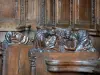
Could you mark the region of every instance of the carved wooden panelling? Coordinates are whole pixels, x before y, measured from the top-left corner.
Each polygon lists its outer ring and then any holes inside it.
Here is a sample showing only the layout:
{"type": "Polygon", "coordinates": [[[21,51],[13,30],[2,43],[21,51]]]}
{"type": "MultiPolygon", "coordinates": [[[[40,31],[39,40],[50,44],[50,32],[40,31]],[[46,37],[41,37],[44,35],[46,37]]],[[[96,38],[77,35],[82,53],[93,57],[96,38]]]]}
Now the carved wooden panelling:
{"type": "Polygon", "coordinates": [[[30,75],[30,68],[28,56],[28,52],[32,47],[33,46],[21,45],[12,45],[14,46],[9,46],[11,47],[7,48],[7,50],[5,50],[3,58],[3,71],[2,75],[30,75]]]}
{"type": "Polygon", "coordinates": [[[71,11],[70,6],[70,1],[72,0],[56,0],[56,18],[57,22],[56,20],[57,24],[70,24],[70,16],[71,18],[70,13],[70,9],[71,11]]]}
{"type": "Polygon", "coordinates": [[[31,75],[42,75],[40,74],[45,75],[97,75],[95,74],[97,72],[95,71],[95,73],[91,73],[88,72],[89,70],[89,69],[93,70],[94,72],[94,70],[88,67],[87,66],[89,65],[84,64],[86,65],[82,66],[84,63],[85,62],[81,63],[80,62],[81,66],[78,64],[77,63],[78,63],[83,60],[92,60],[90,59],[94,60],[98,58],[98,54],[97,53],[81,52],[71,53],[72,52],[68,53],[32,53],[31,57],[30,58],[31,66],[30,64],[31,68],[31,75]],[[74,62],[71,63],[70,61],[72,61],[70,60],[75,61],[80,60],[76,63],[74,62]],[[83,72],[79,72],[80,70],[84,70],[83,72]],[[68,62],[66,64],[66,60],[70,62],[68,62]],[[87,71],[86,74],[84,71],[86,70],[87,71]],[[73,64],[77,64],[78,65],[71,65],[73,64]],[[80,55],[82,54],[85,56],[80,55]],[[67,66],[65,65],[68,64],[67,66]],[[48,61],[49,60],[51,61],[48,61]],[[55,61],[56,60],[58,61],[55,61]],[[76,70],[78,71],[75,71],[76,70]]]}
{"type": "Polygon", "coordinates": [[[74,26],[74,28],[94,30],[100,30],[100,1],[98,0],[6,0],[1,0],[0,3],[0,31],[11,30],[16,30],[16,26],[20,26],[25,25],[23,26],[30,25],[32,26],[32,29],[34,29],[39,25],[56,26],[67,27],[71,25],[72,26],[74,26]]]}
{"type": "Polygon", "coordinates": [[[34,0],[26,0],[28,1],[27,5],[28,3],[27,8],[27,9],[26,13],[27,11],[26,16],[27,23],[26,21],[27,24],[32,22],[33,24],[34,20],[36,20],[36,15],[37,17],[36,12],[37,9],[38,11],[38,7],[35,6],[39,4],[35,3],[38,1],[34,0]]]}
{"type": "Polygon", "coordinates": [[[55,2],[57,1],[53,0],[46,0],[46,24],[49,25],[55,25],[55,2]]]}
{"type": "Polygon", "coordinates": [[[44,20],[43,22],[43,17],[45,16],[44,13],[45,15],[44,10],[42,13],[42,9],[45,9],[44,8],[45,7],[43,3],[46,1],[44,0],[27,0],[26,7],[27,5],[26,12],[26,25],[30,24],[33,26],[31,27],[35,27],[33,25],[38,25],[45,24],[45,21],[44,23],[45,19],[44,20]],[[42,15],[42,19],[41,16],[40,15],[42,15]],[[43,7],[43,8],[42,8],[42,7],[43,7]]]}
{"type": "Polygon", "coordinates": [[[19,21],[20,17],[20,8],[19,10],[20,4],[20,0],[0,0],[0,31],[13,30],[15,30],[16,25],[19,24],[20,20],[19,21]]]}
{"type": "Polygon", "coordinates": [[[93,0],[76,0],[74,1],[75,5],[74,3],[75,7],[74,5],[75,15],[74,13],[75,18],[74,18],[76,26],[75,24],[76,29],[77,28],[90,28],[91,20],[91,1],[93,0]]]}
{"type": "Polygon", "coordinates": [[[100,6],[100,1],[98,0],[25,0],[25,9],[23,6],[25,13],[23,15],[25,19],[24,20],[25,25],[29,25],[30,24],[32,25],[32,29],[34,29],[37,25],[54,26],[67,27],[71,25],[73,28],[73,25],[75,29],[86,29],[94,31],[96,31],[98,27],[99,30],[99,26],[100,22],[99,23],[100,17],[100,12],[99,14],[100,6]]]}
{"type": "Polygon", "coordinates": [[[1,8],[0,13],[0,18],[15,18],[15,2],[12,0],[6,0],[8,1],[4,0],[0,0],[0,10],[1,8]]]}

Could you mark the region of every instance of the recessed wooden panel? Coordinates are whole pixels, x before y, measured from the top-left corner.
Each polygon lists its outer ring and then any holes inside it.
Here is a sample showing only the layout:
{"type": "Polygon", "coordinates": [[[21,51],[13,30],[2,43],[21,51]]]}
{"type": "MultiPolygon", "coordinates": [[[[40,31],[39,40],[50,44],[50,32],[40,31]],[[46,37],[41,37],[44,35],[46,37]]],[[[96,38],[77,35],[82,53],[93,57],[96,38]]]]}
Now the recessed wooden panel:
{"type": "Polygon", "coordinates": [[[90,22],[91,16],[91,0],[80,0],[79,3],[79,23],[82,23],[82,21],[88,23],[90,22]]]}
{"type": "Polygon", "coordinates": [[[55,5],[54,7],[55,3],[55,0],[46,0],[46,7],[45,5],[46,9],[45,12],[46,10],[46,24],[49,25],[54,25],[55,15],[55,5]]]}
{"type": "Polygon", "coordinates": [[[31,22],[29,23],[33,22],[32,23],[35,21],[37,21],[38,17],[37,19],[38,15],[39,5],[39,1],[37,0],[28,0],[28,3],[26,3],[27,8],[26,13],[27,11],[26,16],[27,22],[31,22]]]}
{"type": "Polygon", "coordinates": [[[70,0],[56,0],[56,11],[55,16],[56,14],[56,20],[57,24],[70,24],[70,0]]]}
{"type": "Polygon", "coordinates": [[[15,9],[14,11],[15,7],[15,3],[14,0],[0,0],[0,18],[15,18],[15,9]]]}
{"type": "Polygon", "coordinates": [[[96,28],[100,28],[100,0],[0,0],[0,31],[19,31],[17,30],[16,29],[17,25],[31,25],[32,27],[32,29],[36,29],[36,26],[41,25],[53,26],[64,27],[69,27],[67,26],[72,25],[76,27],[74,28],[85,29],[89,29],[96,30],[96,28]]]}
{"type": "Polygon", "coordinates": [[[20,0],[0,0],[0,31],[6,31],[11,30],[12,31],[17,29],[15,29],[17,25],[18,23],[19,25],[20,19],[19,21],[20,17],[20,0]]]}
{"type": "Polygon", "coordinates": [[[75,5],[74,3],[75,7],[74,5],[75,15],[75,25],[76,23],[75,27],[80,28],[90,28],[91,21],[91,17],[92,13],[91,10],[92,9],[91,2],[93,0],[76,0],[74,1],[75,5]]]}
{"type": "Polygon", "coordinates": [[[33,46],[21,45],[12,45],[14,46],[10,46],[5,53],[6,53],[4,57],[6,58],[4,58],[3,67],[3,74],[1,75],[30,75],[30,66],[28,56],[28,52],[32,47],[33,46]]]}

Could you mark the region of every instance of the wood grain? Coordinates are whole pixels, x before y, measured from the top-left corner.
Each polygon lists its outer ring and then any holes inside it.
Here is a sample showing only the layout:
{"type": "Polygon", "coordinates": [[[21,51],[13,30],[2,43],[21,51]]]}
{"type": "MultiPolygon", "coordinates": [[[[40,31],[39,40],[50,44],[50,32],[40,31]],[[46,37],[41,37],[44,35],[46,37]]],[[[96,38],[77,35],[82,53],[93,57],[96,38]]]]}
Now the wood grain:
{"type": "Polygon", "coordinates": [[[6,57],[5,61],[6,63],[2,65],[6,67],[2,69],[4,69],[3,74],[4,75],[30,75],[30,69],[29,65],[30,67],[28,57],[28,52],[30,49],[31,47],[32,49],[32,46],[20,45],[13,45],[15,46],[11,46],[7,49],[6,53],[6,57]]]}
{"type": "MultiPolygon", "coordinates": [[[[86,60],[97,59],[98,58],[98,54],[94,53],[87,53],[81,52],[83,53],[78,52],[80,53],[38,53],[34,54],[36,55],[36,75],[42,75],[40,74],[45,75],[85,75],[83,74],[88,75],[96,75],[94,74],[89,73],[91,74],[87,73],[79,72],[50,72],[47,70],[47,66],[45,60],[50,60],[48,59],[53,60],[63,60],[61,61],[69,60],[67,61],[72,60],[86,60]]],[[[30,70],[33,72],[34,72],[34,70],[30,70]]],[[[34,75],[34,73],[30,74],[33,75],[34,75]]],[[[62,67],[65,68],[65,66],[62,67]]],[[[32,65],[30,66],[32,67],[32,65]]],[[[34,68],[30,68],[32,69],[34,68]]]]}

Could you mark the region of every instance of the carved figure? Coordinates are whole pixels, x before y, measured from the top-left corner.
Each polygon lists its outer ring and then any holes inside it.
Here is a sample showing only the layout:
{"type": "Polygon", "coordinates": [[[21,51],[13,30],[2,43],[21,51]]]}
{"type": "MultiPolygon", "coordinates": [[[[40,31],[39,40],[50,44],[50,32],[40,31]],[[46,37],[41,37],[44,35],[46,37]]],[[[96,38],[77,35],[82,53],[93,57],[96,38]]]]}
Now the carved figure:
{"type": "Polygon", "coordinates": [[[22,44],[26,44],[31,40],[29,38],[21,33],[17,32],[7,32],[5,36],[5,41],[10,44],[17,44],[15,43],[22,44]]]}
{"type": "Polygon", "coordinates": [[[87,31],[85,30],[79,30],[77,34],[77,41],[78,41],[77,45],[76,52],[83,51],[91,52],[95,52],[96,50],[93,46],[91,40],[87,31]]]}
{"type": "Polygon", "coordinates": [[[59,50],[57,51],[64,52],[65,52],[69,50],[76,51],[76,52],[81,51],[92,51],[92,52],[96,51],[92,44],[91,39],[90,40],[89,35],[87,31],[85,30],[80,30],[77,32],[73,32],[71,28],[67,28],[63,29],[64,28],[58,28],[56,27],[55,29],[51,29],[41,28],[37,30],[36,35],[34,41],[35,42],[34,45],[37,45],[33,47],[36,48],[37,48],[41,50],[47,49],[45,50],[51,49],[55,49],[55,47],[59,50]]]}

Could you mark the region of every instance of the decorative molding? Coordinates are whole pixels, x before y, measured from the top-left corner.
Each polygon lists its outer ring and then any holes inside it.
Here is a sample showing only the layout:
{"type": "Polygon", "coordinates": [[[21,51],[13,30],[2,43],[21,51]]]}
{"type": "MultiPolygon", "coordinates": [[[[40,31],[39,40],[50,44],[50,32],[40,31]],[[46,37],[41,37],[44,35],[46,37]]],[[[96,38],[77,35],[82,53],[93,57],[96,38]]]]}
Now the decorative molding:
{"type": "Polygon", "coordinates": [[[73,0],[73,9],[74,13],[73,11],[74,24],[78,24],[79,20],[79,0],[73,0]]]}
{"type": "Polygon", "coordinates": [[[27,0],[20,0],[20,24],[18,25],[25,25],[26,21],[25,23],[26,19],[24,18],[26,18],[25,13],[25,1],[27,0]]]}
{"type": "Polygon", "coordinates": [[[3,55],[3,62],[2,71],[2,75],[7,75],[7,67],[6,69],[7,65],[7,58],[8,54],[7,56],[8,50],[7,52],[7,47],[5,48],[4,46],[5,50],[4,48],[2,55],[3,55]]]}
{"type": "Polygon", "coordinates": [[[48,74],[53,72],[57,73],[62,72],[60,73],[65,73],[66,71],[66,74],[69,72],[73,73],[72,72],[78,73],[82,72],[83,73],[91,73],[89,74],[96,73],[100,73],[100,60],[98,58],[98,54],[94,52],[82,52],[66,53],[58,53],[60,52],[54,53],[43,53],[39,52],[35,53],[36,52],[32,51],[29,53],[29,58],[31,65],[31,75],[36,75],[38,74],[38,70],[40,66],[38,66],[38,63],[40,63],[40,62],[36,62],[36,61],[41,60],[41,65],[42,68],[40,69],[46,69],[41,71],[46,74],[48,73],[48,74]],[[85,54],[85,56],[81,56],[81,54],[85,54]],[[41,59],[40,57],[41,55],[41,59]],[[80,59],[79,57],[80,55],[80,59]],[[88,57],[89,56],[91,57],[88,57]]]}
{"type": "Polygon", "coordinates": [[[94,25],[95,25],[94,27],[96,28],[95,26],[97,25],[94,24],[96,24],[95,21],[96,23],[95,16],[95,9],[96,11],[95,6],[95,0],[91,0],[91,24],[94,25]]]}
{"type": "Polygon", "coordinates": [[[46,0],[40,0],[40,18],[39,22],[40,20],[40,25],[44,26],[45,24],[45,6],[46,0]]]}
{"type": "Polygon", "coordinates": [[[56,7],[55,9],[55,2],[57,1],[53,0],[52,3],[53,1],[53,24],[51,24],[55,26],[55,13],[56,15],[55,11],[56,7]]]}
{"type": "Polygon", "coordinates": [[[70,26],[72,26],[73,22],[73,0],[70,0],[70,26]]]}
{"type": "Polygon", "coordinates": [[[30,50],[29,58],[31,69],[31,75],[36,75],[36,57],[30,50]]]}
{"type": "MultiPolygon", "coordinates": [[[[67,18],[69,20],[65,20],[66,18],[63,20],[61,17],[62,17],[61,12],[63,12],[61,7],[62,5],[62,1],[64,0],[48,0],[50,1],[46,0],[15,0],[15,11],[14,11],[16,15],[15,16],[14,20],[12,22],[12,18],[10,21],[10,19],[8,20],[4,18],[5,19],[0,20],[1,23],[1,21],[6,22],[4,21],[8,22],[6,23],[1,24],[0,29],[0,31],[8,31],[6,30],[15,31],[21,31],[16,29],[17,25],[20,29],[20,26],[24,26],[24,29],[26,25],[41,25],[54,26],[58,25],[59,26],[61,25],[62,27],[66,25],[67,28],[70,24],[73,28],[75,27],[79,27],[76,25],[79,25],[84,28],[85,27],[81,24],[85,24],[88,25],[89,29],[95,29],[98,27],[96,26],[100,24],[100,17],[99,19],[100,13],[99,14],[100,8],[100,1],[98,0],[91,0],[91,8],[89,8],[90,9],[92,10],[90,12],[91,16],[91,20],[89,19],[88,21],[84,21],[84,18],[82,21],[80,18],[80,1],[82,0],[68,0],[69,3],[70,4],[66,5],[70,10],[67,12],[71,12],[66,14],[69,14],[69,18],[67,18]],[[30,5],[28,4],[33,3],[30,5]],[[50,4],[47,3],[51,2],[50,3],[50,4]],[[49,6],[49,10],[48,8],[49,6]]],[[[87,6],[87,10],[88,8],[87,6]]],[[[67,0],[65,1],[66,2],[67,0]]],[[[88,11],[87,12],[88,14],[88,11]]]]}
{"type": "Polygon", "coordinates": [[[63,61],[65,60],[46,60],[47,70],[50,72],[81,72],[85,73],[83,72],[90,73],[100,73],[100,63],[99,65],[100,61],[98,60],[88,60],[84,61],[83,59],[83,61],[81,60],[77,61],[73,60],[68,61],[68,60],[63,61]]]}

